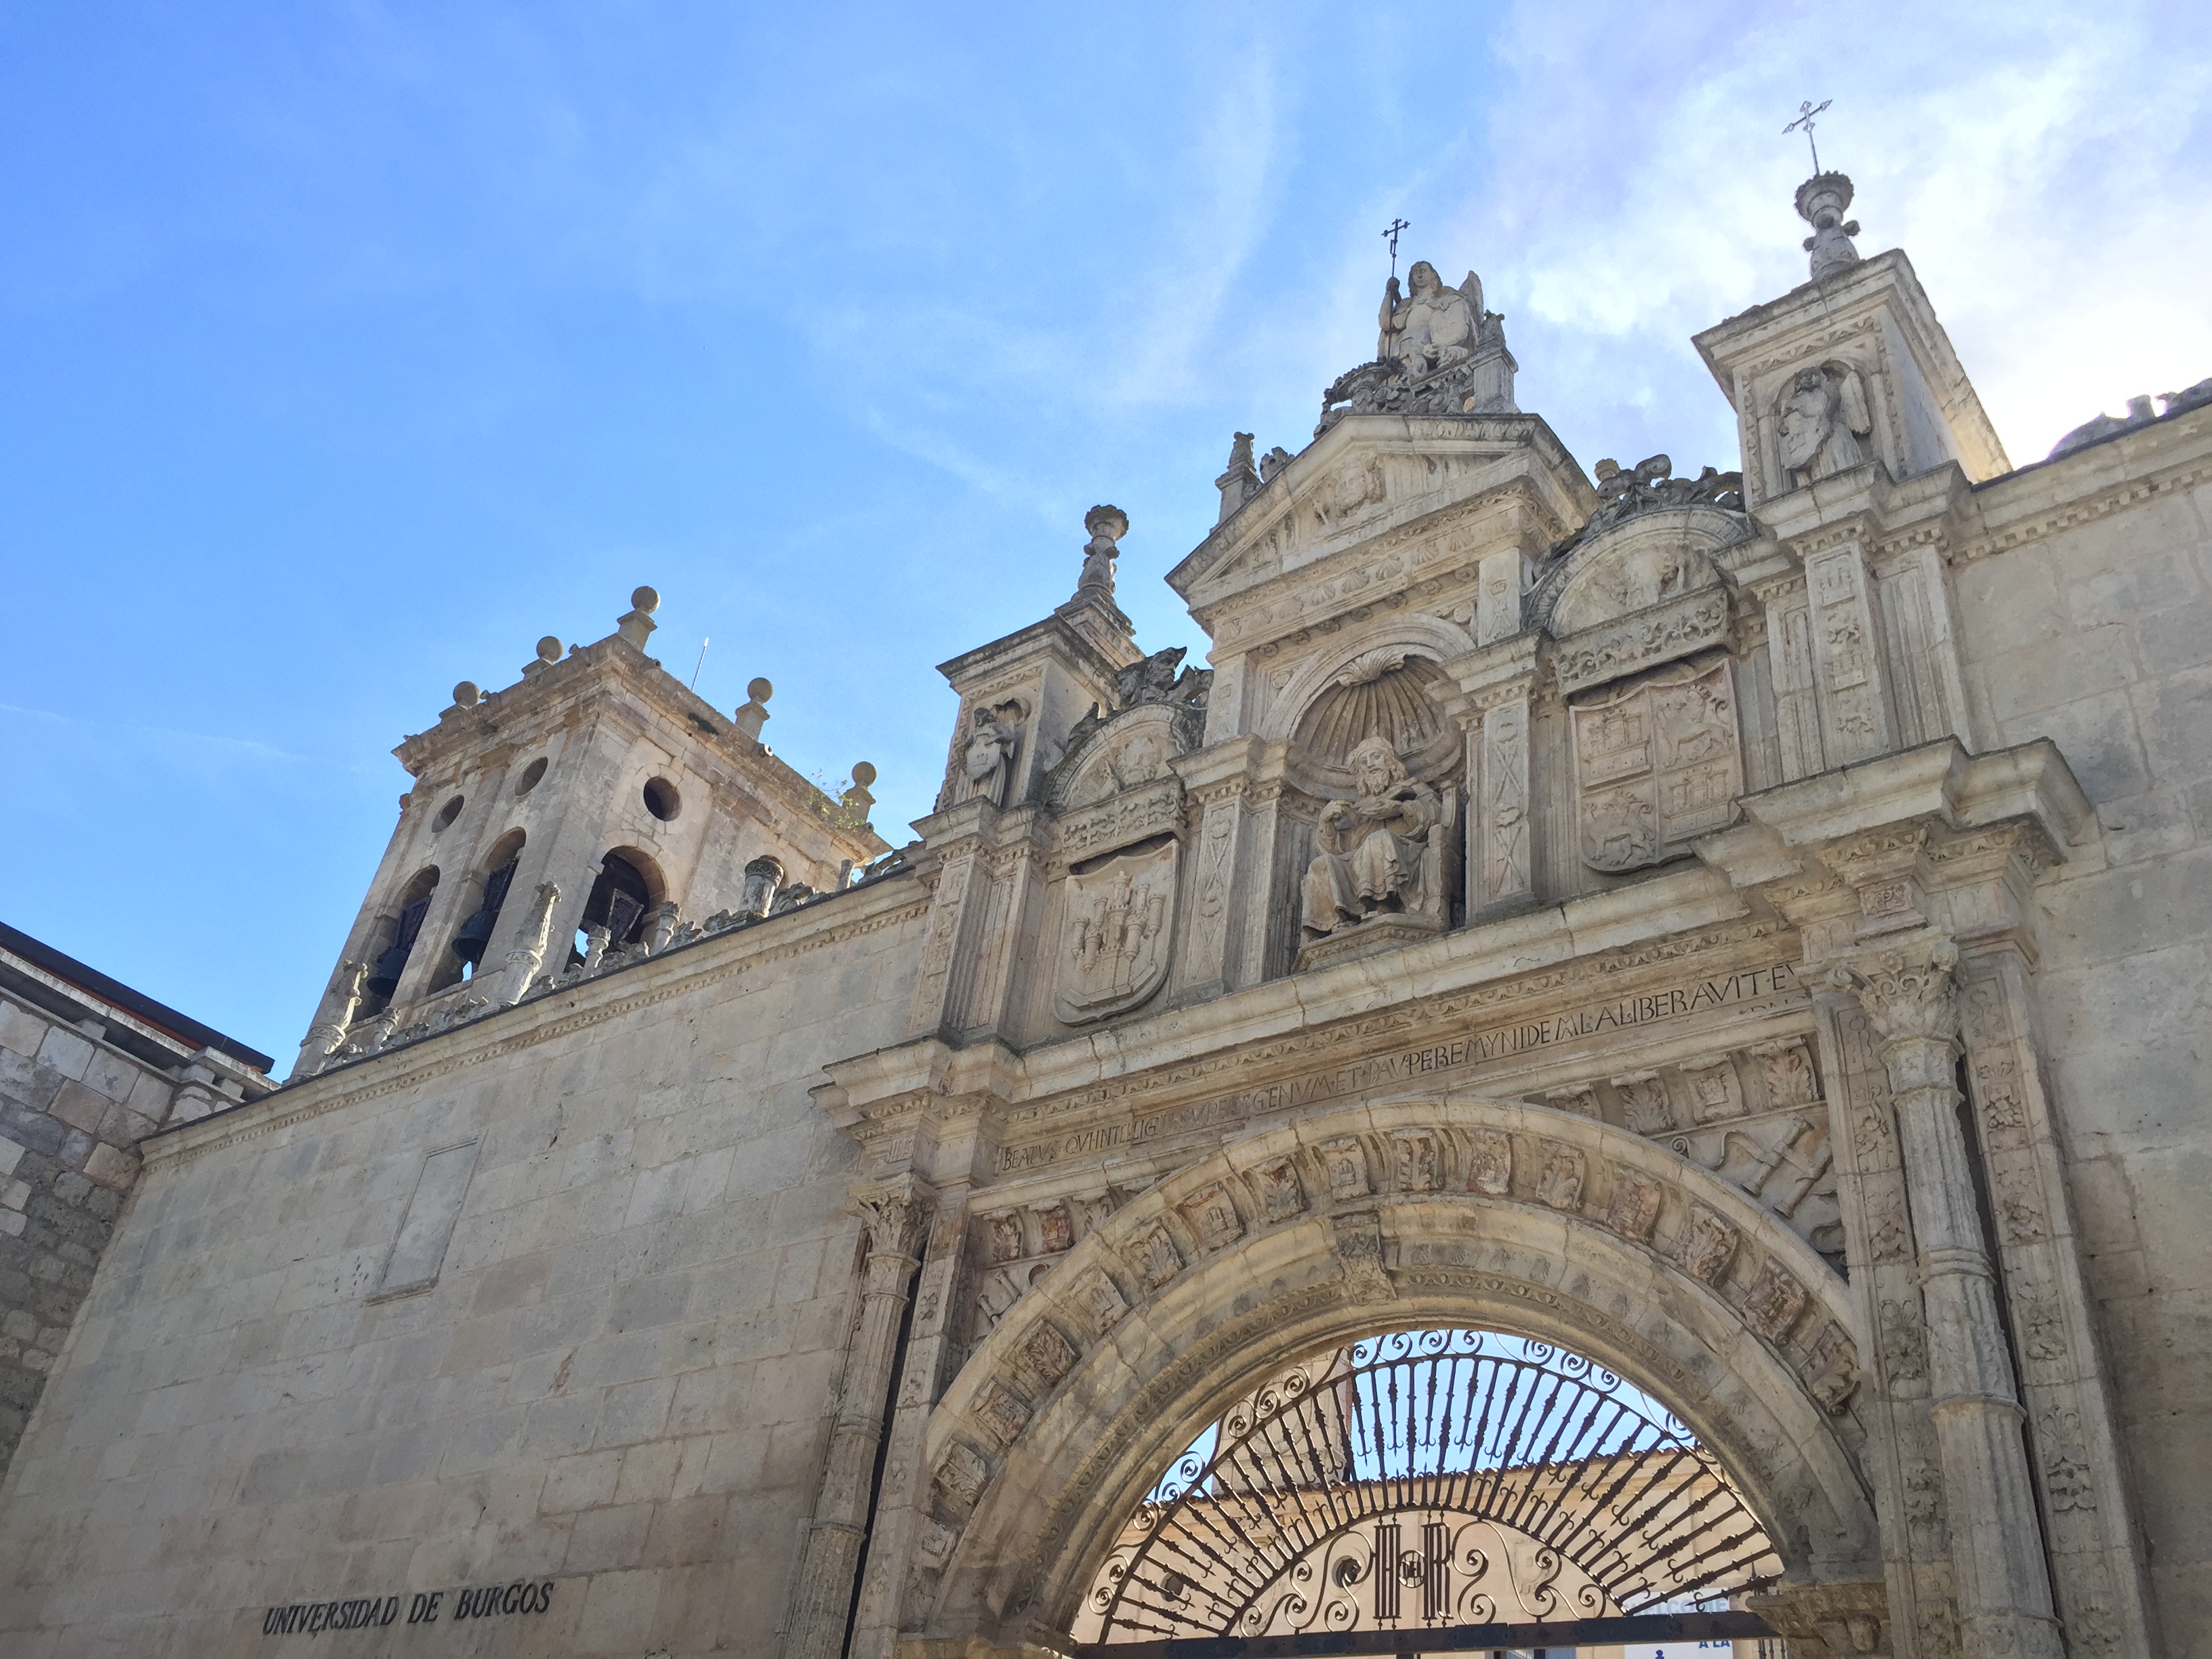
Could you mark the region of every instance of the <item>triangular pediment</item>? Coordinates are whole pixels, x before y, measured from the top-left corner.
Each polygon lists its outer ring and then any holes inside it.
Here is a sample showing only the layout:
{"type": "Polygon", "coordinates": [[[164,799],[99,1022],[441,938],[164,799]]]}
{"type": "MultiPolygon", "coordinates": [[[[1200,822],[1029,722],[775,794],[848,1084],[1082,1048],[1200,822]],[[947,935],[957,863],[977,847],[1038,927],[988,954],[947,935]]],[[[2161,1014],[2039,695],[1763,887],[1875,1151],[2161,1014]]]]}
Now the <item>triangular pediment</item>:
{"type": "Polygon", "coordinates": [[[1540,418],[1525,414],[1454,417],[1350,416],[1341,419],[1279,472],[1168,576],[1200,617],[1268,584],[1311,570],[1340,554],[1395,534],[1477,497],[1519,485],[1562,534],[1583,520],[1596,501],[1589,483],[1540,418]]]}

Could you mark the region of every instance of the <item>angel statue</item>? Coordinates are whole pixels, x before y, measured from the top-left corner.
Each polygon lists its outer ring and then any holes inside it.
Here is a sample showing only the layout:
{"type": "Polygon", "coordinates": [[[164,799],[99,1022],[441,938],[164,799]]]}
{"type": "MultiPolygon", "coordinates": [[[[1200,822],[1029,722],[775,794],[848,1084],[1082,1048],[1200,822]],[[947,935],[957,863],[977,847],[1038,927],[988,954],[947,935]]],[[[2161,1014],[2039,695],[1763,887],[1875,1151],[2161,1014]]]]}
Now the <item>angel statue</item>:
{"type": "Polygon", "coordinates": [[[1805,368],[1797,373],[1780,404],[1778,432],[1781,459],[1796,484],[1808,483],[1862,465],[1869,457],[1861,441],[1871,434],[1872,422],[1863,382],[1857,372],[1838,363],[1805,368]]]}
{"type": "Polygon", "coordinates": [[[1407,274],[1412,296],[1401,300],[1397,279],[1389,279],[1379,315],[1378,358],[1399,360],[1409,379],[1417,381],[1469,358],[1477,344],[1483,315],[1480,282],[1472,271],[1461,290],[1445,287],[1430,262],[1415,262],[1407,274]]]}
{"type": "Polygon", "coordinates": [[[1443,816],[1437,791],[1411,777],[1389,741],[1372,736],[1355,745],[1347,759],[1358,789],[1357,799],[1333,801],[1320,815],[1316,836],[1322,850],[1310,863],[1303,890],[1303,923],[1310,936],[1325,935],[1388,909],[1406,913],[1436,914],[1442,898],[1439,867],[1430,856],[1431,835],[1443,816]]]}

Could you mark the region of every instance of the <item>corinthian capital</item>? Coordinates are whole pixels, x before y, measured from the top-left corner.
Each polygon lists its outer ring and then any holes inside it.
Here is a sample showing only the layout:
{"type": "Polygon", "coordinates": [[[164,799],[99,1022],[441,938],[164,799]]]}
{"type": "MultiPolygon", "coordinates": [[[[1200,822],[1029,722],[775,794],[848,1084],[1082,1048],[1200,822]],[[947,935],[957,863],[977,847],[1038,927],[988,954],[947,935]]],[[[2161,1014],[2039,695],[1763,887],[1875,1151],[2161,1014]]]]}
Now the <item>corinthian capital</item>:
{"type": "Polygon", "coordinates": [[[908,1176],[893,1183],[864,1190],[855,1195],[855,1206],[868,1236],[870,1255],[915,1257],[921,1243],[932,1194],[926,1185],[908,1176]]]}
{"type": "Polygon", "coordinates": [[[1886,950],[1845,959],[1831,969],[1831,984],[1856,994],[1877,1034],[1887,1042],[1911,1038],[1950,1039],[1958,1032],[1958,1016],[1954,974],[1959,954],[1949,939],[1929,934],[1886,950]]]}

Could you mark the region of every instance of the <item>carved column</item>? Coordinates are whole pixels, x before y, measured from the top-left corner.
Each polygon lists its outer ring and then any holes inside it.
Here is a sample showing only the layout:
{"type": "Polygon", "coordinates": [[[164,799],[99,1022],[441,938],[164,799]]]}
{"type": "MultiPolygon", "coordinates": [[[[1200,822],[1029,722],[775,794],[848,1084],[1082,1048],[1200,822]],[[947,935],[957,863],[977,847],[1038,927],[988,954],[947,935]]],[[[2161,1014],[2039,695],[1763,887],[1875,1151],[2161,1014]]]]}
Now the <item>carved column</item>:
{"type": "Polygon", "coordinates": [[[1239,878],[1239,854],[1243,843],[1248,781],[1242,775],[1191,789],[1191,799],[1199,811],[1191,874],[1190,904],[1179,997],[1197,1002],[1249,982],[1240,975],[1241,921],[1246,883],[1239,878]]]}
{"type": "Polygon", "coordinates": [[[501,1006],[511,1006],[520,1002],[541,969],[549,944],[551,915],[561,897],[561,890],[556,882],[539,883],[524,932],[507,955],[502,979],[495,997],[501,1006]]]}
{"type": "Polygon", "coordinates": [[[986,881],[981,868],[979,842],[972,837],[944,850],[926,926],[925,939],[906,1030],[910,1037],[947,1030],[953,1018],[954,969],[961,953],[961,937],[970,907],[968,902],[971,884],[986,881]]]}
{"type": "Polygon", "coordinates": [[[1952,975],[1958,953],[1948,940],[1924,934],[1838,966],[1835,981],[1855,993],[1877,1036],[1890,1085],[1919,1260],[1926,1312],[1931,1405],[1947,1494],[1962,1650],[1972,1659],[2059,1659],[2062,1653],[2021,1424],[2021,1417],[1976,1200],[1972,1156],[1960,1121],[1954,1075],[1958,1015],[1952,975]]]}
{"type": "Polygon", "coordinates": [[[369,966],[362,961],[343,960],[300,1051],[289,1079],[297,1079],[320,1071],[343,1042],[362,999],[362,986],[369,966]]]}
{"type": "Polygon", "coordinates": [[[897,1381],[898,1394],[873,1537],[866,1564],[850,1659],[886,1659],[893,1650],[902,1608],[930,1587],[946,1560],[952,1534],[927,1513],[929,1489],[921,1469],[925,1435],[958,1333],[956,1304],[968,1219],[968,1182],[946,1186],[937,1204],[925,1260],[916,1283],[916,1306],[906,1358],[897,1381]]]}
{"type": "Polygon", "coordinates": [[[2036,1063],[2033,1001],[2026,963],[2017,945],[2004,939],[1967,952],[1961,969],[1962,1026],[1972,1105],[1984,1152],[2045,1523],[2057,1596],[2071,1650],[2077,1655],[2146,1655],[2151,1652],[2137,1540],[2134,1536],[2123,1460],[2065,1179],[2063,1154],[2036,1063]]]}
{"type": "Polygon", "coordinates": [[[971,872],[969,907],[975,921],[965,929],[960,959],[955,962],[947,1017],[950,1030],[963,1035],[1004,1032],[1014,953],[1024,934],[1023,915],[1042,884],[1036,849],[1030,837],[1038,819],[1034,809],[1004,815],[996,828],[1014,832],[1008,843],[992,847],[980,854],[971,872]]]}
{"type": "Polygon", "coordinates": [[[860,1197],[859,1206],[867,1239],[860,1317],[844,1369],[839,1405],[817,1504],[794,1589],[783,1651],[787,1659],[836,1659],[842,1645],[866,1523],[871,1486],[909,1281],[914,1274],[929,1193],[922,1184],[908,1178],[860,1197]]]}
{"type": "Polygon", "coordinates": [[[1803,560],[1825,762],[1829,769],[1887,752],[1894,745],[1888,701],[1883,688],[1881,659],[1872,605],[1871,586],[1861,548],[1854,541],[1810,554],[1803,560]]]}
{"type": "Polygon", "coordinates": [[[1486,647],[1519,634],[1522,626],[1523,598],[1528,584],[1529,561],[1518,547],[1489,554],[1479,562],[1475,633],[1478,644],[1486,647]]]}
{"type": "Polygon", "coordinates": [[[1505,640],[1449,665],[1464,700],[1457,713],[1467,737],[1467,772],[1470,797],[1466,824],[1467,907],[1470,921],[1516,913],[1534,902],[1533,837],[1531,833],[1530,705],[1538,666],[1538,636],[1532,634],[1505,640]]]}
{"type": "MultiPolygon", "coordinates": [[[[1294,879],[1277,886],[1284,856],[1283,840],[1296,826],[1286,824],[1282,803],[1287,762],[1286,743],[1265,744],[1249,773],[1241,833],[1240,875],[1245,899],[1231,920],[1225,959],[1238,963],[1243,983],[1255,983],[1279,968],[1286,969],[1297,950],[1299,935],[1298,888],[1294,879]]],[[[1296,860],[1297,872],[1304,872],[1304,860],[1296,860]]]]}
{"type": "Polygon", "coordinates": [[[1781,779],[1786,782],[1820,773],[1826,769],[1819,703],[1812,617],[1803,572],[1791,561],[1776,574],[1762,574],[1747,583],[1765,612],[1768,659],[1774,697],[1781,779]]]}
{"type": "MultiPolygon", "coordinates": [[[[1844,992],[1826,990],[1814,994],[1847,1254],[1848,1279],[1864,1364],[1863,1409],[1869,1429],[1867,1461],[1881,1528],[1884,1565],[1894,1627],[1890,1640],[1901,1659],[1951,1659],[1956,1652],[1954,1592],[1939,1450],[1927,1406],[1929,1391],[1926,1327],[1892,1098],[1877,1038],[1862,1009],[1844,992]]],[[[1802,927],[1813,921],[1794,905],[1789,914],[1802,927]]]]}

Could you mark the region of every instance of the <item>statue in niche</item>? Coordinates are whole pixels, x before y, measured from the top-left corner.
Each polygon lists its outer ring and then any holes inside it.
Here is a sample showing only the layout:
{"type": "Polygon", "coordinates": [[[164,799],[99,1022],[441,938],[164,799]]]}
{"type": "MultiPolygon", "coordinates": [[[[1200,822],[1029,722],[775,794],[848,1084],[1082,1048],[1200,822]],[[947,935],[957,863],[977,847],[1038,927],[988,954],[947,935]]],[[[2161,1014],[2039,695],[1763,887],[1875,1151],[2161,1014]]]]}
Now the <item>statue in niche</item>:
{"type": "Polygon", "coordinates": [[[997,806],[1006,805],[1018,737],[1018,705],[1009,703],[995,708],[978,708],[973,714],[970,738],[963,751],[962,765],[969,799],[982,798],[997,806]]]}
{"type": "Polygon", "coordinates": [[[1807,367],[1797,373],[1780,404],[1778,434],[1781,460],[1796,484],[1808,483],[1863,465],[1869,455],[1861,441],[1869,437],[1873,424],[1863,381],[1856,371],[1837,363],[1807,367]]]}
{"type": "Polygon", "coordinates": [[[1434,915],[1442,911],[1441,875],[1431,836],[1443,815],[1437,791],[1411,777],[1391,745],[1381,737],[1370,737],[1353,747],[1348,759],[1358,793],[1356,800],[1331,802],[1316,824],[1316,840],[1322,849],[1311,862],[1304,884],[1303,922],[1310,937],[1324,936],[1387,911],[1434,915]]]}
{"type": "Polygon", "coordinates": [[[1466,361],[1477,345],[1482,314],[1480,282],[1470,272],[1464,289],[1448,289],[1429,261],[1419,261],[1407,272],[1411,295],[1401,300],[1397,279],[1389,279],[1379,317],[1378,359],[1399,361],[1409,380],[1418,380],[1466,361]]]}

